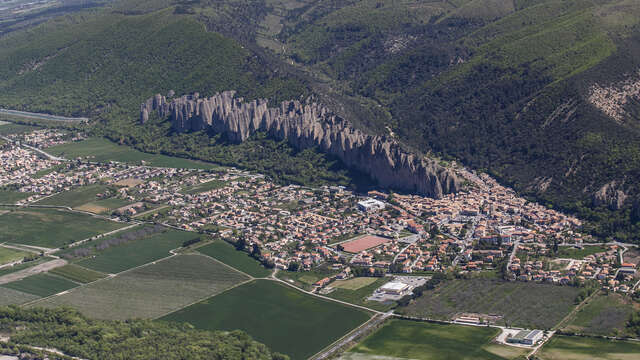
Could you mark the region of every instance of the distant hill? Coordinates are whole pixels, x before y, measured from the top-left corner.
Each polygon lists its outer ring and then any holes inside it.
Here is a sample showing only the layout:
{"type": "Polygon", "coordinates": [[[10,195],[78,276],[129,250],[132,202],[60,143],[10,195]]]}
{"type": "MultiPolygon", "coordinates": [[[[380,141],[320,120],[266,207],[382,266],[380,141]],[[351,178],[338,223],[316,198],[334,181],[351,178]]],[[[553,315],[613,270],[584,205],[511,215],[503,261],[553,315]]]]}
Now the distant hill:
{"type": "MultiPolygon", "coordinates": [[[[172,89],[179,94],[197,91],[204,95],[232,88],[247,98],[296,99],[313,94],[350,121],[369,132],[393,137],[416,151],[434,154],[444,159],[457,159],[471,168],[487,171],[523,194],[560,209],[571,211],[590,221],[586,228],[598,236],[640,241],[640,3],[636,0],[273,0],[152,0],[121,0],[97,8],[74,13],[0,37],[0,106],[8,108],[93,116],[108,135],[150,150],[164,147],[134,124],[140,102],[154,94],[172,89]]],[[[184,137],[172,136],[172,143],[188,144],[184,137]]]]}

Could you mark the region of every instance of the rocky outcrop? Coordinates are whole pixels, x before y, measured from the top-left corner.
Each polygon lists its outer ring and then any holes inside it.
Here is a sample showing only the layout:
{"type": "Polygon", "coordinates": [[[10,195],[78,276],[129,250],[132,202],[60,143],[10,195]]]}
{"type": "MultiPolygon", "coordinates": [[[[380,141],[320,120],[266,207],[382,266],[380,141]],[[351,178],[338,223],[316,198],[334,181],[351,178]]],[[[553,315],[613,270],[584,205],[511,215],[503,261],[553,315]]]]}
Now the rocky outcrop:
{"type": "Polygon", "coordinates": [[[627,194],[626,194],[616,186],[616,182],[613,181],[606,184],[599,189],[593,196],[593,204],[595,207],[605,205],[612,210],[617,210],[621,209],[625,202],[627,198],[627,194]]]}
{"type": "Polygon", "coordinates": [[[459,190],[459,181],[454,172],[441,166],[434,160],[418,156],[403,150],[397,142],[384,137],[368,135],[356,129],[325,107],[311,102],[289,101],[282,102],[279,107],[268,107],[267,100],[254,100],[246,103],[240,98],[236,98],[233,91],[226,91],[207,98],[200,98],[197,93],[167,100],[167,97],[158,94],[141,104],[140,119],[143,124],[154,110],[161,117],[169,117],[175,130],[179,132],[208,129],[224,134],[230,140],[236,142],[244,141],[257,131],[263,131],[273,138],[280,140],[285,139],[296,148],[303,149],[317,146],[324,152],[337,156],[347,165],[371,176],[380,186],[417,193],[437,198],[459,190]]]}

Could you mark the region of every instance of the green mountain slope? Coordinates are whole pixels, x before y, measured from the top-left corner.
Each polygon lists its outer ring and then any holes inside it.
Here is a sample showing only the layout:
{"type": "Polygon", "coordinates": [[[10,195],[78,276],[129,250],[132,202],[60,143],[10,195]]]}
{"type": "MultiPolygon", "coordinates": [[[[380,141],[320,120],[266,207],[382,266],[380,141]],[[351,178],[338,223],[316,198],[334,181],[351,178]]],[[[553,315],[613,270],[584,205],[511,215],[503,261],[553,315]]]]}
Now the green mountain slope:
{"type": "Polygon", "coordinates": [[[266,139],[230,151],[223,140],[206,134],[174,135],[159,118],[144,129],[136,124],[138,104],[152,94],[172,89],[179,93],[198,91],[205,95],[224,89],[234,89],[247,98],[266,97],[274,99],[296,98],[314,93],[359,126],[393,137],[416,150],[458,160],[473,168],[486,170],[522,193],[590,220],[588,229],[601,236],[640,241],[640,63],[640,3],[634,0],[285,0],[176,0],[121,0],[100,8],[76,13],[0,37],[0,106],[73,115],[88,114],[97,119],[99,132],[142,149],[210,159],[267,171],[305,182],[313,178],[310,162],[322,168],[327,180],[349,181],[346,173],[337,171],[332,159],[318,159],[309,154],[299,155],[284,144],[259,146],[266,139]],[[282,145],[285,158],[266,155],[282,145]]]}

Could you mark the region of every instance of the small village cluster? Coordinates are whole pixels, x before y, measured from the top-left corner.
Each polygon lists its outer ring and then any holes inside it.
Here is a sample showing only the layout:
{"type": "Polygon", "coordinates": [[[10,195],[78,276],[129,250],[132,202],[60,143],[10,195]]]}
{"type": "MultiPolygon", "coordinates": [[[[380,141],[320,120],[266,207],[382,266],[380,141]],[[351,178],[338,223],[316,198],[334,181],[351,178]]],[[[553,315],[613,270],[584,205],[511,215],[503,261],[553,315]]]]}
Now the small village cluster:
{"type": "Polygon", "coordinates": [[[262,176],[231,168],[209,170],[164,168],[114,163],[93,163],[88,159],[52,160],[34,150],[18,146],[19,141],[39,149],[83,138],[56,130],[39,130],[32,133],[13,136],[0,150],[0,187],[9,187],[32,194],[19,203],[30,203],[52,194],[95,183],[112,185],[118,190],[110,195],[130,203],[110,215],[126,221],[128,217],[165,224],[185,230],[206,233],[234,242],[241,237],[249,251],[256,252],[264,263],[283,270],[312,271],[319,266],[336,271],[329,280],[350,278],[356,268],[366,275],[379,276],[388,272],[414,274],[451,270],[466,272],[503,269],[510,280],[544,282],[562,285],[577,285],[593,279],[612,291],[629,292],[637,286],[635,265],[624,261],[623,254],[627,249],[621,244],[592,245],[595,240],[578,232],[581,222],[577,219],[521,198],[512,190],[500,185],[488,175],[471,173],[463,169],[456,170],[468,182],[465,190],[439,199],[377,191],[359,195],[338,185],[315,188],[293,185],[279,185],[262,176]],[[562,256],[566,251],[583,252],[589,248],[597,249],[580,258],[562,256]]]}

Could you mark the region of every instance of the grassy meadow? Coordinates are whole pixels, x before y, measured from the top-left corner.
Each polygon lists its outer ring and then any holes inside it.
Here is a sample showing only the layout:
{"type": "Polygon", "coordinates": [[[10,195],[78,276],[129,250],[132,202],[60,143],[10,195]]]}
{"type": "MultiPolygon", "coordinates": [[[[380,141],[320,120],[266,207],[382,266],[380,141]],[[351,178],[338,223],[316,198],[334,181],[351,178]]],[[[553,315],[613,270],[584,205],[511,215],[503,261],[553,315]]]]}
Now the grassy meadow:
{"type": "MultiPolygon", "coordinates": [[[[494,328],[453,325],[448,325],[402,320],[390,320],[381,328],[349,351],[353,353],[362,354],[384,358],[397,358],[423,360],[467,359],[488,360],[513,359],[519,356],[526,354],[527,350],[512,348],[491,343],[492,339],[499,334],[499,330],[494,328]]],[[[352,355],[353,359],[365,358],[352,355]]],[[[351,359],[347,355],[345,359],[351,359]]]]}
{"type": "Polygon", "coordinates": [[[360,278],[355,278],[344,281],[334,281],[330,286],[337,288],[326,296],[336,299],[368,307],[380,311],[386,311],[395,306],[395,301],[390,304],[385,304],[375,301],[367,301],[366,298],[370,296],[375,290],[392,279],[384,277],[383,278],[364,277],[360,278]]]}
{"type": "Polygon", "coordinates": [[[99,234],[111,231],[124,226],[123,224],[96,218],[87,215],[55,209],[19,209],[0,215],[0,242],[7,242],[51,248],[55,248],[99,234]]]}
{"type": "Polygon", "coordinates": [[[38,296],[9,288],[4,287],[0,286],[0,306],[13,305],[19,305],[31,301],[35,300],[40,297],[38,296]]]}
{"type": "Polygon", "coordinates": [[[273,350],[287,354],[294,360],[305,359],[319,351],[368,319],[370,314],[343,305],[315,298],[276,282],[267,280],[256,280],[165,316],[162,320],[190,323],[197,328],[215,330],[230,330],[239,329],[245,331],[255,339],[266,344],[273,350]]]}
{"type": "Polygon", "coordinates": [[[640,343],[636,342],[618,341],[613,341],[601,338],[581,337],[573,337],[556,335],[547,343],[542,348],[536,355],[540,360],[627,360],[638,359],[640,352],[640,343]]]}
{"type": "Polygon", "coordinates": [[[12,249],[3,247],[0,246],[0,265],[15,261],[20,260],[26,256],[30,254],[29,253],[22,251],[12,249]]]}
{"type": "Polygon", "coordinates": [[[76,283],[61,277],[51,275],[44,273],[40,273],[20,280],[2,285],[3,287],[35,295],[39,297],[46,297],[52,295],[77,287],[79,284],[76,283]]]}
{"type": "Polygon", "coordinates": [[[593,298],[591,298],[587,304],[575,313],[563,330],[577,333],[593,335],[616,336],[624,335],[627,329],[626,324],[634,310],[634,307],[629,299],[624,298],[621,294],[612,293],[608,295],[600,294],[593,298]]]}
{"type": "Polygon", "coordinates": [[[89,283],[98,280],[107,276],[106,274],[85,268],[75,264],[67,264],[69,265],[62,266],[49,271],[49,273],[57,275],[79,283],[89,283]]]}

